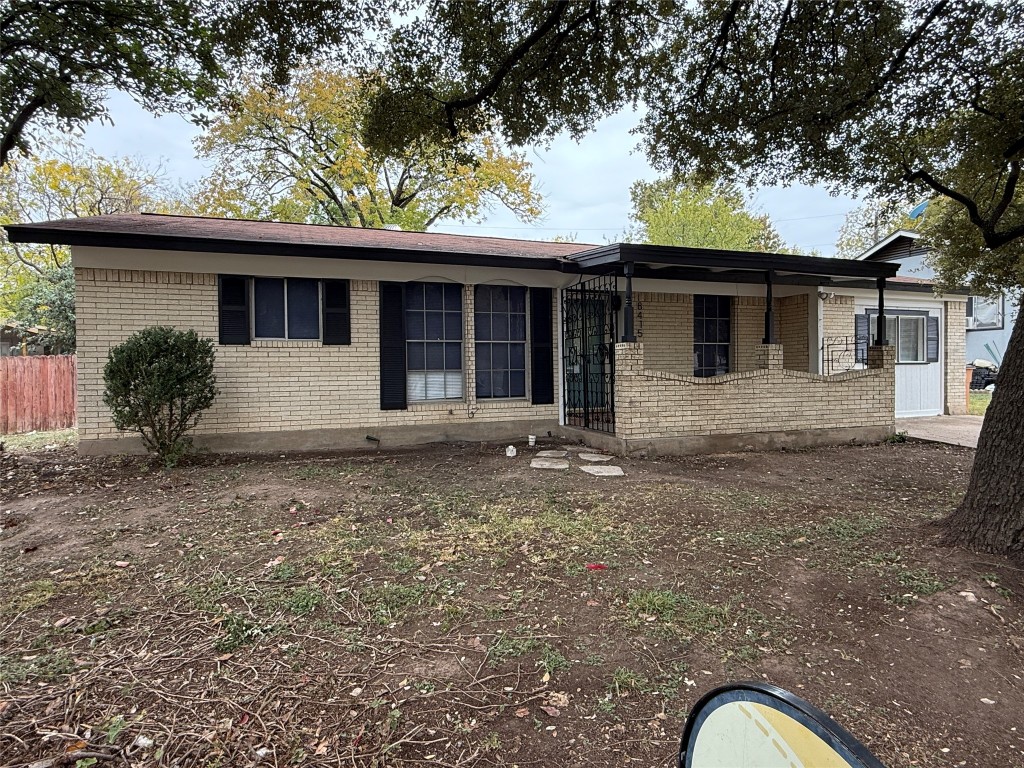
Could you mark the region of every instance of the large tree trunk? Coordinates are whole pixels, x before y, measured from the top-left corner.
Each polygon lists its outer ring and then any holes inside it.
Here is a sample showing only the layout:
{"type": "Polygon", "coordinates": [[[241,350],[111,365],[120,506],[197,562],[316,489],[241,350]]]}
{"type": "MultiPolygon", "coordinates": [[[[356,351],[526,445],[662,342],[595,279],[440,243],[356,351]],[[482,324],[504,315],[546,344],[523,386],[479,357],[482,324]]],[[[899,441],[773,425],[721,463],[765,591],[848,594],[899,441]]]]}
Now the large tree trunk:
{"type": "Polygon", "coordinates": [[[1016,322],[999,371],[996,388],[984,420],[966,495],[960,505],[944,522],[946,543],[983,551],[1008,555],[1018,558],[1024,557],[1024,316],[1016,322]]]}

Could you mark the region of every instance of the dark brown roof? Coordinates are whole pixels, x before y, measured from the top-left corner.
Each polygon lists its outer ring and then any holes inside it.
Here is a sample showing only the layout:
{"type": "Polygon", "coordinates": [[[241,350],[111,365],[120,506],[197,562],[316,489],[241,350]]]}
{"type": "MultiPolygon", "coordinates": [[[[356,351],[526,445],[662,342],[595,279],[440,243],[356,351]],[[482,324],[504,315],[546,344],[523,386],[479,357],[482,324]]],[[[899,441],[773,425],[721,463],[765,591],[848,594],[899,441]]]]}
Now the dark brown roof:
{"type": "Polygon", "coordinates": [[[597,273],[621,270],[626,262],[635,264],[637,276],[725,282],[764,282],[766,273],[776,272],[778,282],[825,284],[831,281],[895,276],[899,265],[792,255],[620,243],[602,246],[458,235],[245,220],[150,214],[123,214],[6,226],[10,241],[97,247],[219,253],[252,254],[552,270],[570,273],[597,273]]]}
{"type": "Polygon", "coordinates": [[[480,238],[463,234],[449,234],[324,225],[167,215],[122,213],[6,226],[8,237],[13,243],[46,243],[60,245],[90,245],[126,248],[215,251],[332,257],[341,257],[340,249],[359,249],[358,258],[379,258],[384,260],[399,253],[407,254],[403,261],[433,261],[417,254],[449,254],[472,258],[472,263],[486,263],[488,256],[506,262],[519,259],[536,259],[558,262],[568,255],[590,250],[595,246],[576,243],[548,243],[500,238],[480,238]]]}

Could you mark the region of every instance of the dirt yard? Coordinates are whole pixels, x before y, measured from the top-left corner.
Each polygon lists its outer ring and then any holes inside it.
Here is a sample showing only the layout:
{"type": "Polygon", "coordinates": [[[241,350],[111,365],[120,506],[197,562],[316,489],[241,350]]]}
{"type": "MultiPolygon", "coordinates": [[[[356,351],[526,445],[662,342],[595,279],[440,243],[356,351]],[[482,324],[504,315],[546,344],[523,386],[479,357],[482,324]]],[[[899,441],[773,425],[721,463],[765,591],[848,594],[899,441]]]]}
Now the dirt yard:
{"type": "Polygon", "coordinates": [[[509,460],[498,445],[458,445],[360,455],[204,457],[169,472],[134,458],[83,459],[65,445],[0,456],[0,764],[47,766],[133,765],[190,766],[671,766],[687,709],[703,692],[728,680],[763,679],[789,689],[829,712],[889,766],[1024,766],[1024,574],[1017,563],[938,547],[932,522],[949,511],[964,487],[973,452],[943,445],[909,444],[623,462],[625,478],[593,478],[580,471],[531,470],[529,448],[509,460]]]}

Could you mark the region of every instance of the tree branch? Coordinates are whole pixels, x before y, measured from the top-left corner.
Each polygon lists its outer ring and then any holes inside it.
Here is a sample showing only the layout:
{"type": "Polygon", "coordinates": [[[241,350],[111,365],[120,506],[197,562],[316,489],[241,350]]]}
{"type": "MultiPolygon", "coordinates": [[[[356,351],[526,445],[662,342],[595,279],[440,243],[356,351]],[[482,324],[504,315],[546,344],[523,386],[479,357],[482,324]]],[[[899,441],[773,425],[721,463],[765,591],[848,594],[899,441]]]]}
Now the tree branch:
{"type": "Polygon", "coordinates": [[[45,96],[37,95],[22,107],[15,119],[6,127],[0,147],[0,168],[8,163],[10,154],[15,148],[22,133],[29,120],[48,103],[45,96]]]}
{"type": "Polygon", "coordinates": [[[939,0],[933,7],[896,53],[886,70],[874,84],[858,98],[851,101],[838,110],[837,117],[863,107],[882,91],[905,61],[911,50],[918,44],[931,23],[943,13],[948,4],[948,0],[939,0]]]}
{"type": "Polygon", "coordinates": [[[458,138],[459,133],[455,123],[455,111],[467,109],[478,105],[495,94],[507,77],[515,67],[559,22],[569,4],[568,0],[559,0],[543,23],[514,48],[483,87],[473,94],[443,103],[448,129],[452,138],[458,138]]]}

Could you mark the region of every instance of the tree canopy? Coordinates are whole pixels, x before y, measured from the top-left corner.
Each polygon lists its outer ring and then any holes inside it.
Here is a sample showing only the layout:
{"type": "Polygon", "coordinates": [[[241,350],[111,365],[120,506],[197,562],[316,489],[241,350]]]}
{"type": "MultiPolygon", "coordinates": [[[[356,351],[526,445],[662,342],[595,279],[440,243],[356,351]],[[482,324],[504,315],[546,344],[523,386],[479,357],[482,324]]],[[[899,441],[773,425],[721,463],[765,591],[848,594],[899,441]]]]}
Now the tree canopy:
{"type": "Polygon", "coordinates": [[[780,252],[786,247],[767,215],[750,212],[744,194],[737,185],[724,182],[698,184],[691,182],[662,179],[653,182],[637,181],[631,187],[633,210],[631,217],[635,225],[629,237],[651,244],[730,250],[780,252]]]}
{"type": "Polygon", "coordinates": [[[397,150],[385,151],[368,148],[362,140],[368,100],[378,85],[340,72],[310,69],[297,72],[288,85],[273,87],[254,81],[245,82],[224,112],[217,116],[197,144],[200,155],[217,161],[213,174],[201,183],[193,196],[198,210],[209,215],[317,222],[346,226],[379,227],[392,223],[409,230],[425,230],[439,220],[476,220],[497,204],[509,209],[525,222],[541,215],[541,199],[534,187],[530,166],[521,153],[505,151],[493,131],[435,142],[422,137],[397,150]]]}
{"type": "MultiPolygon", "coordinates": [[[[46,155],[26,157],[19,155],[0,169],[0,225],[126,212],[172,212],[180,207],[175,192],[169,188],[160,169],[133,158],[106,159],[83,147],[73,139],[62,139],[51,136],[47,140],[50,150],[46,155]]],[[[68,250],[65,246],[14,244],[4,239],[0,244],[0,319],[13,320],[25,326],[40,325],[49,329],[43,343],[58,346],[67,351],[74,350],[74,283],[68,250]]]]}
{"type": "MultiPolygon", "coordinates": [[[[10,0],[0,12],[0,167],[8,162],[15,150],[31,150],[33,135],[48,128],[74,129],[93,119],[107,117],[104,98],[108,88],[127,92],[151,111],[191,112],[196,119],[202,119],[201,109],[213,106],[226,73],[242,68],[263,73],[270,79],[283,82],[293,67],[313,55],[351,59],[365,48],[350,44],[374,35],[389,19],[366,0],[88,0],[10,0]]],[[[404,4],[397,2],[392,5],[400,13],[404,4]]]]}
{"type": "MultiPolygon", "coordinates": [[[[920,0],[809,2],[794,0],[697,0],[687,3],[562,3],[522,0],[472,8],[473,4],[434,4],[396,33],[397,60],[388,71],[388,86],[373,109],[371,140],[384,144],[447,130],[452,137],[475,120],[500,123],[515,142],[542,139],[563,128],[579,132],[608,111],[635,101],[646,107],[637,130],[651,163],[667,174],[760,183],[818,182],[837,190],[884,199],[932,198],[926,229],[944,285],[968,285],[973,291],[1018,290],[1024,283],[1024,198],[1020,182],[1024,139],[1024,0],[920,0]]],[[[1024,554],[1024,489],[1016,481],[1024,468],[1024,325],[1018,322],[1007,349],[995,395],[986,418],[967,495],[948,525],[951,541],[994,551],[1024,554]]]]}

